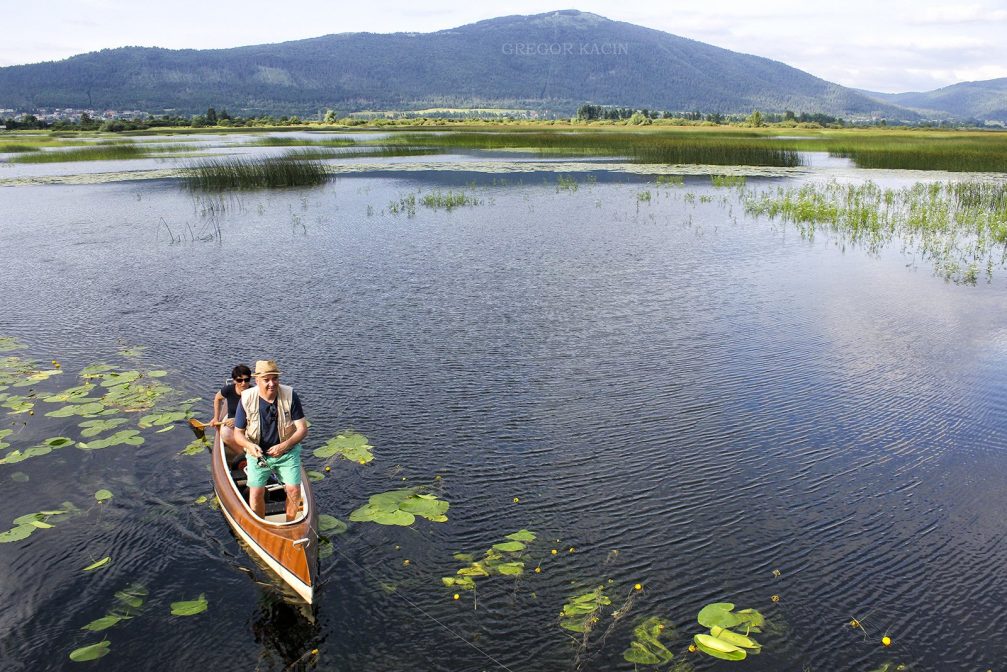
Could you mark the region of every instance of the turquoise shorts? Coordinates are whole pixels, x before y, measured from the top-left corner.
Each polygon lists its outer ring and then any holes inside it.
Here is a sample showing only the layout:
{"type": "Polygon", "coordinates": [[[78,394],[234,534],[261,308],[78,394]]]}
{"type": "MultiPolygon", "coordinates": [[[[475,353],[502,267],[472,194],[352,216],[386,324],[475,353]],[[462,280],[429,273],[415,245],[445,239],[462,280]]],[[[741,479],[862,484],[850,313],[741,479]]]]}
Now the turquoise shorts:
{"type": "Polygon", "coordinates": [[[279,481],[285,485],[299,485],[301,481],[301,447],[298,443],[293,449],[278,457],[271,457],[264,455],[268,467],[260,467],[257,459],[251,455],[246,453],[247,467],[247,486],[252,487],[264,487],[269,479],[270,474],[274,473],[279,481]]]}

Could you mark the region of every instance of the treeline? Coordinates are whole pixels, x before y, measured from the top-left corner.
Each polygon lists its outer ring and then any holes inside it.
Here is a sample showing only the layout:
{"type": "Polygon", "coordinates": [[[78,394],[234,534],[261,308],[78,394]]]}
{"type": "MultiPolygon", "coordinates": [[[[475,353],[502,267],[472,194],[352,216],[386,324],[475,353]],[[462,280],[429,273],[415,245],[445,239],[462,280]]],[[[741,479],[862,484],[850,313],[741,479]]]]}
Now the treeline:
{"type": "MultiPolygon", "coordinates": [[[[304,123],[298,116],[275,116],[266,115],[254,117],[231,116],[224,108],[219,113],[211,106],[205,114],[189,116],[175,115],[150,115],[140,119],[96,119],[85,113],[81,115],[79,120],[67,120],[61,119],[49,121],[30,114],[12,118],[0,119],[0,123],[8,130],[94,131],[117,132],[163,128],[248,127],[280,126],[297,125],[304,123]]],[[[334,114],[329,110],[325,118],[326,123],[334,123],[336,119],[334,114]]]]}
{"type": "Polygon", "coordinates": [[[575,118],[580,121],[624,121],[637,124],[645,124],[660,119],[670,119],[717,124],[747,122],[755,125],[792,122],[796,124],[817,124],[823,126],[845,126],[846,122],[842,118],[820,113],[796,113],[787,109],[783,114],[755,112],[749,115],[739,115],[723,114],[718,112],[704,113],[697,110],[687,112],[679,111],[667,111],[587,104],[583,104],[577,110],[575,118]]]}

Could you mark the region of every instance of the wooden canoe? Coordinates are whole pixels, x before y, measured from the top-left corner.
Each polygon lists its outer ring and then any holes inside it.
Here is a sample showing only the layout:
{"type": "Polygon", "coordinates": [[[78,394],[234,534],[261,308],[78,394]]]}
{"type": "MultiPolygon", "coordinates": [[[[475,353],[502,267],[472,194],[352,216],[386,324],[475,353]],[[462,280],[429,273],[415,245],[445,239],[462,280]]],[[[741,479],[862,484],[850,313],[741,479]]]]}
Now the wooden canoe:
{"type": "Polygon", "coordinates": [[[266,502],[266,518],[261,518],[253,513],[247,501],[248,489],[244,485],[244,472],[238,469],[232,470],[228,464],[220,432],[216,431],[212,454],[212,473],[214,488],[224,516],[234,531],[263,562],[309,604],[313,602],[318,573],[317,513],[309,480],[303,465],[301,471],[301,512],[296,519],[288,523],[285,519],[285,493],[282,486],[272,488],[267,485],[266,502]]]}

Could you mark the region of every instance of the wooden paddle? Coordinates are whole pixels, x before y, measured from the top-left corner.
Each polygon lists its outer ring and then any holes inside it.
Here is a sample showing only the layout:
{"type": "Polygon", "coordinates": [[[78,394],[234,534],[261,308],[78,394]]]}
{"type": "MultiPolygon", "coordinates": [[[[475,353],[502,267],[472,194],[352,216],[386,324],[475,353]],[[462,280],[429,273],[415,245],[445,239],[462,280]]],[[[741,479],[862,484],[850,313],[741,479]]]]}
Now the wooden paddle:
{"type": "Polygon", "coordinates": [[[211,425],[203,423],[199,421],[194,418],[189,418],[189,423],[193,430],[197,438],[205,438],[205,429],[211,425]]]}

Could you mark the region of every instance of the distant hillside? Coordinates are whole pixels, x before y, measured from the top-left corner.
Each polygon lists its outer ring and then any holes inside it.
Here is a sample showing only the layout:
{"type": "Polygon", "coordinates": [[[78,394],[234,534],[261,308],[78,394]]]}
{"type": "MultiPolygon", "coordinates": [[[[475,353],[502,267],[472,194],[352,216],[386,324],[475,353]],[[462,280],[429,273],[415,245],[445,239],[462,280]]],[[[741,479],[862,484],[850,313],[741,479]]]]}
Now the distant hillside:
{"type": "Polygon", "coordinates": [[[940,117],[950,116],[960,119],[970,119],[993,120],[1007,123],[1007,78],[960,83],[928,92],[914,92],[894,94],[863,92],[867,95],[888,103],[915,109],[920,111],[926,116],[928,112],[940,117]]]}
{"type": "Polygon", "coordinates": [[[794,111],[848,117],[884,116],[890,119],[914,119],[915,114],[823,80],[776,61],[737,53],[674,35],[573,10],[536,15],[503,17],[434,33],[347,33],[291,42],[217,50],[170,50],[154,48],[121,48],[80,55],[63,61],[0,68],[0,108],[78,107],[197,113],[211,106],[237,113],[314,113],[330,107],[342,113],[364,109],[421,109],[431,107],[486,107],[527,108],[571,114],[584,102],[663,110],[734,113],[794,111]]]}

